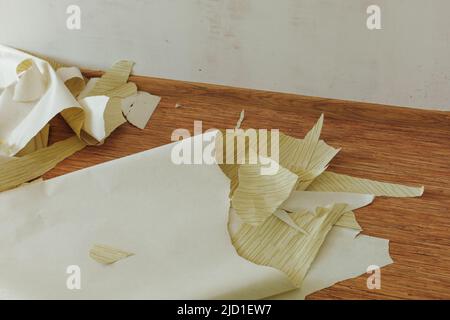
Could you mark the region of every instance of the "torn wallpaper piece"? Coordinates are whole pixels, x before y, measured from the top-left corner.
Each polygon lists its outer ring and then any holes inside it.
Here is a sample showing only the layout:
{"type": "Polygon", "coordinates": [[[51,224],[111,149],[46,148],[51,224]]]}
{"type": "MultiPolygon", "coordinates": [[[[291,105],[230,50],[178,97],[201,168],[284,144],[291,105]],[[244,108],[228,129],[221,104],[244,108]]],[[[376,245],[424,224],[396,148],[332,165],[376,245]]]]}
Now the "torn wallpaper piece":
{"type": "Polygon", "coordinates": [[[318,207],[324,207],[331,204],[338,203],[346,203],[348,212],[368,205],[372,203],[375,197],[370,194],[347,193],[343,192],[322,192],[300,191],[294,191],[289,197],[281,206],[284,209],[291,212],[299,211],[305,209],[309,211],[313,211],[318,207]]]}
{"type": "Polygon", "coordinates": [[[94,96],[103,95],[110,91],[122,86],[127,83],[128,79],[133,67],[134,63],[126,60],[123,60],[116,63],[107,71],[102,76],[99,80],[95,82],[94,86],[87,96],[94,96]]]}
{"type": "Polygon", "coordinates": [[[288,136],[282,133],[275,137],[272,132],[268,132],[266,136],[260,136],[260,132],[254,129],[240,130],[236,130],[234,138],[223,142],[223,154],[217,154],[218,158],[222,160],[220,167],[223,171],[231,180],[231,189],[230,194],[233,195],[238,185],[238,172],[240,164],[239,159],[246,159],[250,162],[250,158],[255,152],[261,156],[268,157],[277,162],[282,167],[296,174],[299,178],[297,190],[306,190],[315,178],[325,171],[329,162],[335,157],[339,150],[334,148],[319,140],[324,118],[321,116],[317,123],[304,139],[299,139],[288,136]],[[275,138],[279,144],[278,158],[270,154],[272,150],[272,143],[275,138]],[[231,163],[222,159],[223,155],[233,154],[234,151],[234,158],[231,163]],[[243,141],[245,145],[244,148],[239,148],[239,140],[243,141]],[[269,154],[260,154],[260,150],[270,151],[269,154]],[[251,139],[253,132],[257,139],[251,139]]]}
{"type": "Polygon", "coordinates": [[[0,155],[0,165],[9,161],[14,158],[12,157],[5,157],[0,155]]]}
{"type": "MultiPolygon", "coordinates": [[[[50,58],[49,57],[34,53],[29,52],[25,50],[19,50],[21,51],[35,57],[41,59],[39,60],[44,60],[55,70],[57,70],[66,66],[61,63],[50,58]]],[[[23,68],[27,68],[28,61],[23,61],[18,67],[18,69],[23,68]]]]}
{"type": "Polygon", "coordinates": [[[273,214],[274,216],[282,221],[288,225],[295,230],[305,235],[309,235],[309,232],[296,223],[289,213],[284,210],[277,209],[273,214]]]}
{"type": "Polygon", "coordinates": [[[19,74],[17,83],[15,83],[13,100],[17,102],[32,102],[41,98],[41,96],[45,93],[47,85],[46,80],[44,76],[34,62],[32,61],[30,67],[19,74]]]}
{"type": "Polygon", "coordinates": [[[17,65],[16,70],[17,75],[19,75],[21,74],[32,67],[34,63],[33,60],[34,59],[28,58],[30,59],[26,59],[17,65]]]}
{"type": "Polygon", "coordinates": [[[109,137],[111,133],[121,125],[127,122],[123,114],[121,108],[121,99],[117,97],[113,97],[109,99],[109,100],[106,106],[105,111],[103,115],[105,124],[105,138],[109,137]]]}
{"type": "Polygon", "coordinates": [[[375,265],[381,268],[393,263],[392,259],[389,255],[389,241],[384,239],[372,237],[364,235],[358,235],[359,231],[334,226],[329,233],[310,269],[303,281],[301,288],[271,297],[269,299],[295,299],[293,300],[305,299],[308,295],[331,286],[338,282],[357,277],[366,273],[368,266],[375,265]]]}
{"type": "Polygon", "coordinates": [[[236,234],[232,234],[233,243],[240,255],[245,258],[260,265],[272,266],[286,273],[296,287],[300,287],[312,263],[328,233],[334,225],[344,213],[347,206],[346,204],[338,204],[327,208],[319,208],[312,214],[306,211],[291,214],[292,220],[309,234],[301,234],[282,221],[273,216],[269,218],[262,224],[255,227],[248,224],[243,224],[236,234]]]}
{"type": "Polygon", "coordinates": [[[100,78],[93,78],[89,79],[84,88],[79,94],[78,97],[78,99],[82,99],[88,96],[88,95],[93,89],[96,85],[100,78]]]}
{"type": "MultiPolygon", "coordinates": [[[[80,90],[77,98],[82,108],[81,110],[72,108],[61,113],[63,117],[66,121],[80,138],[90,145],[101,144],[118,127],[126,122],[122,112],[122,100],[134,95],[138,92],[135,83],[127,82],[133,66],[133,62],[123,60],[116,63],[100,78],[94,78],[89,80],[85,87],[80,90]]],[[[64,77],[71,77],[76,79],[76,71],[72,74],[64,77]]]]}
{"type": "MultiPolygon", "coordinates": [[[[318,279],[309,280],[308,262],[316,259],[315,254],[320,254],[324,249],[327,253],[330,247],[339,252],[353,243],[339,241],[347,236],[347,232],[340,232],[338,227],[332,228],[339,231],[332,232],[332,241],[328,240],[321,247],[318,241],[309,241],[314,231],[305,227],[304,223],[313,218],[314,214],[305,210],[303,213],[291,214],[300,229],[301,233],[295,231],[295,227],[291,229],[289,223],[279,221],[276,214],[262,225],[257,227],[243,224],[238,215],[231,213],[230,230],[234,243],[240,255],[256,263],[275,267],[287,273],[299,289],[287,294],[282,294],[280,298],[293,299],[303,299],[306,295],[334,284],[337,280],[333,282],[327,279],[344,280],[365,273],[368,265],[364,265],[361,261],[368,261],[366,250],[377,250],[380,254],[372,258],[372,262],[380,267],[392,263],[385,240],[364,236],[354,241],[361,247],[361,252],[357,252],[344,264],[330,264],[318,268],[313,264],[311,268],[312,275],[319,273],[318,279]],[[320,250],[311,252],[300,247],[306,243],[319,245],[320,250]],[[301,281],[306,275],[306,283],[301,281]],[[300,261],[307,261],[303,265],[300,261]],[[378,258],[381,254],[382,260],[378,258]]],[[[349,201],[350,205],[342,205],[341,217],[334,222],[335,227],[341,225],[358,230],[351,233],[351,240],[356,237],[360,230],[356,221],[351,219],[355,215],[351,212],[343,212],[351,208],[356,209],[371,203],[374,197],[365,195],[358,195],[355,201],[349,201]],[[346,215],[349,218],[343,219],[346,215]]],[[[339,199],[351,199],[349,193],[338,196],[330,194],[327,198],[329,200],[321,200],[318,205],[339,199]]],[[[314,207],[313,201],[308,199],[304,205],[296,205],[296,201],[291,200],[290,209],[299,211],[301,207],[308,208],[308,206],[314,207]]],[[[300,192],[300,196],[296,200],[306,199],[311,192],[300,192]]]]}
{"type": "Polygon", "coordinates": [[[131,108],[135,102],[137,97],[137,94],[135,94],[128,97],[122,99],[121,103],[123,115],[126,117],[129,113],[131,108]]]}
{"type": "Polygon", "coordinates": [[[133,63],[128,61],[121,61],[117,63],[99,79],[89,81],[87,85],[83,76],[78,68],[72,67],[67,67],[57,63],[51,63],[21,51],[0,45],[0,85],[3,89],[0,94],[0,157],[20,157],[28,156],[26,161],[15,160],[8,165],[14,164],[16,175],[3,173],[0,182],[0,190],[6,190],[25,182],[26,177],[36,178],[38,174],[43,174],[57,163],[73,153],[72,145],[77,144],[78,150],[86,145],[95,145],[100,144],[118,127],[126,122],[121,109],[121,100],[137,93],[136,84],[127,82],[133,63]],[[49,129],[49,121],[59,112],[81,141],[77,142],[73,139],[68,142],[60,142],[56,148],[48,147],[49,129]],[[41,166],[36,165],[38,159],[43,159],[49,151],[56,161],[51,164],[44,162],[41,166]],[[34,165],[30,166],[29,159],[34,159],[34,165]],[[61,155],[56,155],[54,151],[59,151],[61,155]],[[44,148],[43,152],[35,153],[44,148]],[[81,94],[85,98],[78,98],[81,94]]]}
{"type": "Polygon", "coordinates": [[[338,174],[331,172],[326,172],[322,175],[309,186],[308,191],[350,192],[359,193],[369,193],[376,196],[399,197],[421,197],[425,189],[422,187],[411,187],[395,184],[375,181],[338,174]]]}
{"type": "Polygon", "coordinates": [[[146,126],[151,116],[160,102],[161,98],[157,96],[152,95],[146,92],[138,92],[135,97],[135,99],[130,107],[126,111],[125,116],[128,121],[129,122],[140,129],[145,129],[146,126]]]}
{"type": "Polygon", "coordinates": [[[105,91],[105,95],[112,98],[115,97],[124,99],[137,94],[137,85],[131,82],[127,83],[122,85],[109,91],[105,91]]]}
{"type": "Polygon", "coordinates": [[[314,179],[322,173],[324,172],[328,164],[335,156],[339,151],[339,149],[335,149],[329,146],[321,140],[319,140],[324,120],[323,114],[316,124],[303,140],[293,138],[283,134],[280,135],[280,157],[279,161],[282,166],[297,174],[300,178],[300,182],[297,188],[299,190],[305,190],[314,179]]]}
{"type": "Polygon", "coordinates": [[[87,145],[75,136],[74,136],[65,140],[55,143],[49,147],[41,149],[19,158],[12,158],[0,166],[0,192],[16,187],[24,183],[40,177],[54,167],[60,162],[69,156],[82,149],[87,145]]]}
{"type": "MultiPolygon", "coordinates": [[[[259,265],[271,266],[285,272],[297,287],[303,288],[302,284],[309,271],[309,267],[319,253],[329,231],[336,227],[351,231],[354,236],[358,235],[361,229],[353,210],[371,204],[375,196],[384,195],[414,197],[423,194],[423,188],[414,188],[349,177],[326,172],[327,166],[338,151],[319,139],[324,120],[323,115],[303,140],[280,134],[279,168],[290,173],[294,182],[275,176],[266,176],[254,169],[249,176],[240,174],[249,168],[257,168],[259,164],[251,166],[246,164],[225,164],[220,166],[225,175],[231,179],[230,189],[231,209],[229,228],[236,249],[241,256],[259,265]],[[236,195],[242,197],[242,202],[235,202],[236,195]],[[272,198],[266,194],[280,195],[272,198]]],[[[244,153],[244,159],[250,160],[249,150],[273,143],[272,138],[267,141],[252,140],[248,134],[249,142],[245,141],[245,147],[236,151],[236,143],[227,141],[225,146],[217,148],[233,155],[235,160],[239,158],[239,152],[244,153]]],[[[330,267],[329,273],[334,273],[334,267],[330,267]]],[[[389,257],[388,250],[384,255],[389,257]]],[[[218,153],[218,160],[222,159],[218,153]]]]}
{"type": "Polygon", "coordinates": [[[280,158],[280,163],[281,163],[292,171],[299,174],[311,168],[310,164],[318,144],[323,125],[324,115],[323,117],[323,113],[317,122],[310,132],[309,132],[301,142],[296,140],[297,144],[296,148],[289,147],[289,152],[282,152],[282,158],[280,158]]]}
{"type": "MultiPolygon", "coordinates": [[[[34,183],[0,194],[0,298],[19,299],[212,299],[259,299],[294,289],[293,285],[283,273],[270,267],[259,266],[240,257],[233,246],[227,228],[229,205],[229,182],[217,165],[174,165],[171,160],[172,144],[41,182],[34,183]],[[135,253],[132,257],[118,261],[112,265],[102,265],[91,259],[88,252],[94,244],[103,244],[135,253]],[[84,289],[71,291],[66,289],[67,267],[76,264],[82,269],[84,289]]],[[[197,136],[178,143],[189,143],[204,136],[197,136]]],[[[212,137],[205,136],[205,142],[212,137]]]]}
{"type": "Polygon", "coordinates": [[[83,91],[86,85],[85,82],[84,78],[79,69],[75,67],[62,67],[56,70],[56,71],[58,75],[65,84],[72,94],[76,97],[83,91]]]}
{"type": "Polygon", "coordinates": [[[0,87],[5,87],[0,96],[0,155],[7,156],[13,156],[26,146],[28,142],[42,130],[53,117],[65,109],[75,107],[80,107],[76,100],[47,62],[39,59],[17,50],[6,47],[0,45],[0,87]],[[29,59],[33,61],[18,77],[16,70],[17,66],[23,61],[29,59]]]}
{"type": "Polygon", "coordinates": [[[354,211],[350,211],[343,214],[340,219],[336,222],[335,226],[345,227],[359,231],[363,230],[359,223],[358,224],[354,211]]]}
{"type": "Polygon", "coordinates": [[[338,192],[322,192],[300,191],[294,191],[286,201],[280,207],[289,212],[297,212],[305,209],[311,212],[315,211],[319,207],[324,207],[336,203],[343,203],[347,204],[346,212],[342,215],[335,225],[362,231],[361,227],[357,221],[355,215],[352,211],[368,205],[372,203],[374,199],[374,195],[338,192]]]}
{"type": "Polygon", "coordinates": [[[119,261],[127,258],[135,254],[118,249],[105,245],[94,245],[89,252],[89,256],[94,260],[101,264],[108,265],[113,264],[119,261]]]}
{"type": "MultiPolygon", "coordinates": [[[[99,78],[91,78],[85,85],[84,89],[80,92],[77,98],[78,101],[83,108],[84,109],[76,108],[70,108],[62,111],[61,114],[64,119],[76,134],[81,138],[81,137],[91,145],[97,144],[99,141],[92,137],[86,130],[92,132],[94,131],[99,132],[103,132],[104,123],[100,126],[102,128],[92,127],[94,121],[91,117],[89,120],[86,119],[91,111],[84,100],[95,85],[99,78]],[[85,122],[91,122],[90,126],[86,125],[85,122]]],[[[101,120],[101,118],[97,122],[98,124],[101,120]]]]}
{"type": "Polygon", "coordinates": [[[84,114],[84,120],[82,129],[91,136],[98,141],[102,141],[106,135],[105,127],[104,114],[108,103],[110,98],[106,96],[89,96],[78,101],[83,106],[84,114]]]}
{"type": "Polygon", "coordinates": [[[50,126],[51,125],[47,124],[23,149],[17,153],[17,156],[20,157],[31,153],[40,149],[44,148],[48,146],[49,135],[50,131],[50,126]]]}
{"type": "Polygon", "coordinates": [[[287,199],[297,183],[298,177],[287,169],[280,167],[278,171],[275,175],[261,175],[261,164],[252,165],[248,164],[239,166],[239,184],[231,200],[233,207],[244,222],[254,225],[261,223],[274,213],[281,204],[287,199]]]}

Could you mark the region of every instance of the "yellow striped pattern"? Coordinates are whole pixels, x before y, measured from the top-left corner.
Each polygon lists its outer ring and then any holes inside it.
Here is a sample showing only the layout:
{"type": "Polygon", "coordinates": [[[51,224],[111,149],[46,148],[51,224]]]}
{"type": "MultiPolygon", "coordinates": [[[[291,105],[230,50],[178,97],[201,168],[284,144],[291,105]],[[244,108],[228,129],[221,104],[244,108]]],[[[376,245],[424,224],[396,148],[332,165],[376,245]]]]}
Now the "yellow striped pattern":
{"type": "Polygon", "coordinates": [[[88,96],[93,96],[104,95],[108,92],[122,86],[127,83],[130,74],[134,63],[126,60],[123,60],[116,63],[106,72],[103,75],[97,82],[92,90],[88,94],[88,96]]]}
{"type": "Polygon", "coordinates": [[[24,156],[40,149],[47,147],[48,145],[49,134],[50,126],[48,123],[41,131],[39,131],[37,135],[20,151],[17,154],[18,157],[24,156]]]}
{"type": "Polygon", "coordinates": [[[337,204],[330,208],[318,208],[314,214],[306,211],[297,213],[290,214],[293,220],[302,228],[309,233],[306,235],[297,231],[273,215],[263,223],[256,227],[248,224],[244,224],[238,229],[236,233],[231,235],[234,246],[241,257],[260,265],[273,267],[284,272],[298,288],[299,287],[308,271],[327,235],[333,226],[345,212],[346,204],[337,204]]]}
{"type": "Polygon", "coordinates": [[[232,198],[232,206],[240,217],[244,223],[255,225],[262,223],[277,210],[280,205],[287,199],[295,187],[298,177],[287,169],[280,167],[278,171],[275,175],[261,175],[261,165],[241,165],[239,169],[239,184],[232,198]]]}
{"type": "Polygon", "coordinates": [[[377,196],[398,197],[421,197],[425,189],[422,187],[410,187],[402,185],[380,182],[361,178],[357,178],[345,175],[338,174],[331,172],[326,172],[321,175],[309,186],[308,191],[340,192],[348,192],[370,194],[377,196]]]}
{"type": "Polygon", "coordinates": [[[350,211],[345,213],[344,213],[340,219],[336,222],[336,226],[344,227],[360,231],[362,231],[362,229],[358,222],[357,221],[354,212],[350,211]]]}
{"type": "Polygon", "coordinates": [[[131,253],[105,245],[94,245],[90,251],[89,255],[92,259],[101,264],[108,265],[112,264],[129,257],[135,254],[131,253]]]}
{"type": "Polygon", "coordinates": [[[55,143],[49,147],[41,149],[32,153],[19,158],[13,158],[0,166],[0,192],[14,188],[24,183],[32,180],[38,178],[54,167],[60,162],[69,156],[82,149],[87,145],[76,136],[74,136],[63,141],[55,143]]]}

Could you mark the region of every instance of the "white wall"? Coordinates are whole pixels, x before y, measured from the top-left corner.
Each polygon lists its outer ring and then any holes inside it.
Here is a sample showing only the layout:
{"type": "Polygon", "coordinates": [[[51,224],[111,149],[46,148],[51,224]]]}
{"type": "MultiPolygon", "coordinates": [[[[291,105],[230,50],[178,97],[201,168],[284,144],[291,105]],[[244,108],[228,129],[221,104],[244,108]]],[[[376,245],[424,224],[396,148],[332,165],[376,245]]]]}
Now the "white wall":
{"type": "Polygon", "coordinates": [[[184,0],[0,0],[0,43],[43,53],[71,63],[94,68],[105,68],[119,58],[128,58],[137,62],[135,73],[175,79],[206,82],[319,96],[419,107],[450,109],[450,0],[184,0]],[[82,30],[72,32],[66,28],[66,9],[69,4],[78,4],[82,10],[82,30]],[[366,27],[366,7],[371,4],[379,4],[382,10],[382,30],[369,31],[366,27]]]}

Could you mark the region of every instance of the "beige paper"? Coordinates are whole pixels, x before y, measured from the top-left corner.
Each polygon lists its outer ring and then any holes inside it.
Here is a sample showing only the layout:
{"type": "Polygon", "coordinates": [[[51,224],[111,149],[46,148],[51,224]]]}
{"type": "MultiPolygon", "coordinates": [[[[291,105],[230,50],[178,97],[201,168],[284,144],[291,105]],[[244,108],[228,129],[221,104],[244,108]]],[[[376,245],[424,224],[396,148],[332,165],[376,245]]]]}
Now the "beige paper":
{"type": "Polygon", "coordinates": [[[138,92],[135,97],[133,104],[126,111],[128,112],[124,115],[129,122],[140,129],[145,129],[149,120],[159,103],[161,99],[160,97],[152,95],[146,92],[138,92]]]}
{"type": "Polygon", "coordinates": [[[133,253],[132,253],[105,245],[94,245],[89,252],[89,256],[94,260],[101,264],[110,265],[134,255],[133,253]]]}
{"type": "Polygon", "coordinates": [[[283,272],[268,267],[258,266],[240,257],[231,243],[227,228],[229,204],[229,183],[217,165],[176,165],[171,162],[172,144],[72,173],[40,183],[36,183],[0,194],[0,298],[21,299],[202,299],[257,299],[270,296],[294,288],[283,272]],[[101,265],[87,255],[93,244],[104,244],[136,254],[109,266],[101,265]],[[67,267],[78,265],[81,270],[82,290],[67,290],[66,283],[68,278],[67,267]]]}

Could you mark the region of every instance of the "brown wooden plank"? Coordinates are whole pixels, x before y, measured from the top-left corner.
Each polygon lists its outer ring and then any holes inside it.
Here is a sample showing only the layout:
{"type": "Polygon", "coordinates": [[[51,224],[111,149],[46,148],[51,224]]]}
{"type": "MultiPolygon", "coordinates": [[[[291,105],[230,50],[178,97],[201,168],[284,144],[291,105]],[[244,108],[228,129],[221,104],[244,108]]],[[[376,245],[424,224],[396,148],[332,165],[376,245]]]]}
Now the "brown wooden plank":
{"type": "MultiPolygon", "coordinates": [[[[341,147],[342,151],[332,162],[329,170],[355,176],[400,183],[425,186],[424,197],[416,199],[378,199],[370,206],[357,211],[357,216],[366,234],[391,239],[390,251],[395,263],[382,270],[382,290],[370,290],[366,288],[366,275],[346,281],[312,295],[309,299],[445,299],[450,298],[450,113],[402,108],[371,104],[227,87],[213,85],[134,76],[130,79],[142,90],[161,96],[162,100],[146,129],[142,131],[126,124],[113,133],[104,145],[97,147],[89,147],[66,160],[44,177],[49,178],[169,143],[172,131],[177,128],[193,129],[194,120],[202,120],[205,128],[234,128],[242,109],[247,110],[243,128],[277,128],[293,137],[303,137],[323,112],[325,116],[325,123],[322,137],[332,146],[341,147]],[[183,108],[175,108],[176,103],[183,104],[183,108]]],[[[55,141],[71,134],[70,130],[58,116],[52,121],[51,140],[55,141]]],[[[100,72],[86,71],[86,76],[99,76],[100,72]]]]}

